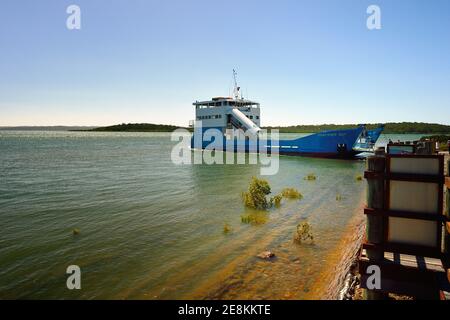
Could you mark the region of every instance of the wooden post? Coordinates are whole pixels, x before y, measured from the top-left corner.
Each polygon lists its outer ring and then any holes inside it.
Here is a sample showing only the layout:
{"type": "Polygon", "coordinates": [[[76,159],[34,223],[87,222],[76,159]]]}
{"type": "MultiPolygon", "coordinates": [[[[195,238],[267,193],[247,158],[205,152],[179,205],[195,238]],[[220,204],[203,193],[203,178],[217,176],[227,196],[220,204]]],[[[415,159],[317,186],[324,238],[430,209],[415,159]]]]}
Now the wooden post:
{"type": "Polygon", "coordinates": [[[447,169],[446,176],[447,174],[446,181],[446,186],[445,190],[446,196],[445,215],[450,218],[450,186],[448,181],[450,180],[450,160],[448,160],[447,163],[447,169]]]}
{"type": "MultiPolygon", "coordinates": [[[[385,156],[370,156],[367,160],[367,170],[370,172],[379,173],[381,177],[367,179],[368,184],[367,193],[367,207],[375,209],[384,209],[384,194],[385,188],[384,177],[381,175],[385,172],[386,160],[385,156]]],[[[382,244],[384,239],[384,220],[382,216],[367,215],[366,236],[368,242],[376,244],[382,244]]],[[[367,253],[368,258],[372,260],[382,260],[384,257],[384,253],[377,250],[369,249],[367,253]]]]}
{"type": "MultiPolygon", "coordinates": [[[[450,186],[448,181],[450,180],[450,159],[447,163],[447,173],[445,189],[446,198],[445,205],[445,214],[449,219],[450,217],[450,186]]],[[[444,241],[444,252],[448,255],[450,255],[450,222],[446,222],[445,228],[444,241]]],[[[450,272],[449,274],[449,282],[450,280],[450,272]]]]}
{"type": "MultiPolygon", "coordinates": [[[[385,180],[383,174],[385,173],[386,163],[386,159],[383,152],[378,152],[373,156],[368,157],[367,162],[367,171],[373,173],[380,175],[376,177],[367,178],[368,187],[367,188],[367,207],[375,209],[384,209],[385,180]]],[[[366,234],[366,238],[368,242],[376,244],[382,244],[384,241],[384,220],[382,216],[367,215],[366,234]]],[[[363,293],[364,300],[382,300],[387,299],[388,294],[383,292],[365,289],[363,293]]],[[[367,257],[376,264],[380,261],[384,259],[384,251],[377,249],[366,249],[367,257]]]]}
{"type": "MultiPolygon", "coordinates": [[[[450,176],[450,160],[448,160],[447,163],[447,171],[446,175],[449,176],[450,176]]],[[[449,152],[450,154],[450,149],[449,152]]]]}

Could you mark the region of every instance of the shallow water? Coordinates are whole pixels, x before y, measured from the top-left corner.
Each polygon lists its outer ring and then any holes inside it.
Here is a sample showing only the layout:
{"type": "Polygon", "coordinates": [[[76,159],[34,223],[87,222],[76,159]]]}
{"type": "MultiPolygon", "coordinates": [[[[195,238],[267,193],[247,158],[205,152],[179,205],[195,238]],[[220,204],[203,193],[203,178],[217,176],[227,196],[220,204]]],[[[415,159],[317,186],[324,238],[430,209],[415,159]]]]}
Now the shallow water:
{"type": "Polygon", "coordinates": [[[364,192],[365,183],[355,178],[363,172],[364,162],[290,157],[280,157],[280,169],[277,175],[267,177],[275,194],[285,187],[296,187],[305,197],[299,201],[285,200],[280,207],[265,214],[266,222],[259,225],[241,224],[241,215],[248,213],[241,203],[240,193],[246,189],[252,176],[259,175],[259,165],[174,165],[169,158],[173,144],[168,133],[5,132],[0,132],[0,298],[101,298],[176,299],[180,298],[283,299],[305,298],[318,282],[318,277],[327,271],[327,258],[342,237],[364,192]],[[305,218],[312,224],[315,244],[294,245],[292,239],[296,225],[305,218]],[[73,264],[80,265],[82,273],[82,289],[70,291],[66,287],[66,267],[73,264]],[[278,257],[269,262],[258,259],[255,255],[265,250],[273,250],[278,257]],[[317,181],[306,181],[302,178],[313,172],[317,177],[317,181]],[[223,234],[224,223],[232,227],[231,233],[223,234]],[[74,228],[81,230],[78,236],[71,234],[74,228]],[[336,194],[342,195],[342,200],[336,201],[336,194]]]}

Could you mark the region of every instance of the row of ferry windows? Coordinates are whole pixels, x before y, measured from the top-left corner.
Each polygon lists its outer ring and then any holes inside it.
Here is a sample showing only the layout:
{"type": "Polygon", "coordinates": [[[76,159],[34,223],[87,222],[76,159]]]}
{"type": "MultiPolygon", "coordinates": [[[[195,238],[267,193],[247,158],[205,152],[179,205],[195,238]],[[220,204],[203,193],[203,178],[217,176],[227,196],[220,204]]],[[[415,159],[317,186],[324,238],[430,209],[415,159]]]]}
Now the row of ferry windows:
{"type": "MultiPolygon", "coordinates": [[[[210,115],[206,116],[199,116],[198,115],[197,120],[214,119],[221,119],[222,117],[222,115],[210,115]]],[[[248,115],[249,119],[254,119],[254,116],[252,115],[248,115]]],[[[259,120],[259,116],[255,116],[255,119],[259,120]]]]}
{"type": "Polygon", "coordinates": [[[199,109],[212,107],[229,106],[247,107],[252,108],[261,106],[258,104],[245,104],[234,101],[227,101],[219,102],[221,101],[217,102],[212,102],[205,104],[200,104],[196,105],[196,108],[199,109]]]}
{"type": "Polygon", "coordinates": [[[222,118],[222,115],[210,115],[206,116],[199,116],[198,115],[197,120],[212,119],[218,119],[222,118]]]}

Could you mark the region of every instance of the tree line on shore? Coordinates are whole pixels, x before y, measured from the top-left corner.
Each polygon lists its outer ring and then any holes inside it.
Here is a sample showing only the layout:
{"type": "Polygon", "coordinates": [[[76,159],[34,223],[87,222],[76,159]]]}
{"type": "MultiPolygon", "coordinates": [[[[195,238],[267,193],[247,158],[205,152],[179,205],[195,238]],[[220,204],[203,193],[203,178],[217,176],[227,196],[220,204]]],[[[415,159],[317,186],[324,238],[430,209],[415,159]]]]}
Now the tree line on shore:
{"type": "MultiPolygon", "coordinates": [[[[393,122],[391,123],[386,123],[385,126],[384,133],[393,134],[413,133],[424,134],[450,134],[450,125],[437,124],[417,122],[393,122]]],[[[86,131],[102,131],[125,132],[170,132],[180,127],[172,125],[145,123],[126,123],[111,126],[94,128],[86,131]]],[[[336,124],[323,124],[321,125],[303,125],[279,127],[265,127],[265,129],[278,129],[282,133],[314,133],[326,130],[335,130],[349,128],[353,128],[357,126],[356,124],[344,124],[340,125],[336,124]]],[[[376,128],[379,124],[367,124],[367,128],[370,129],[376,128]]]]}
{"type": "MultiPolygon", "coordinates": [[[[442,134],[450,133],[450,125],[435,124],[431,123],[413,122],[392,122],[390,123],[386,123],[383,133],[392,134],[416,133],[433,134],[437,133],[442,134]]],[[[280,127],[267,127],[267,129],[278,129],[282,133],[314,133],[327,130],[336,130],[348,128],[353,128],[357,126],[356,124],[344,124],[340,125],[334,124],[323,124],[321,125],[303,125],[280,127]]],[[[379,124],[368,124],[365,126],[369,129],[373,129],[379,126],[379,124]]]]}

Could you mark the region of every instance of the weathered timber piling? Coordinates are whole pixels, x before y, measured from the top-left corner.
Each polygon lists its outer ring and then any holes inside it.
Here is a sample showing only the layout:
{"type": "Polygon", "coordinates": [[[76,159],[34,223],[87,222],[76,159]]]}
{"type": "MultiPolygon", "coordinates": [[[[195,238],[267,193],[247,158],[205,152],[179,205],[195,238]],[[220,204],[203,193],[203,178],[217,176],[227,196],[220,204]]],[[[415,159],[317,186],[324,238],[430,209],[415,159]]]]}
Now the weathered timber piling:
{"type": "MultiPolygon", "coordinates": [[[[445,206],[445,214],[448,220],[450,220],[450,160],[448,160],[447,163],[447,175],[445,179],[445,191],[446,195],[445,206]]],[[[444,249],[448,256],[449,254],[450,256],[450,222],[448,221],[446,223],[444,237],[444,249]]],[[[450,272],[448,276],[450,282],[450,272]]]]}
{"type": "MultiPolygon", "coordinates": [[[[384,209],[384,183],[385,161],[385,155],[376,155],[368,158],[367,161],[367,172],[365,176],[367,180],[367,207],[374,209],[384,209]]],[[[384,233],[383,220],[384,220],[382,216],[370,215],[372,216],[367,216],[366,237],[369,242],[376,244],[381,244],[383,241],[384,233]]],[[[383,259],[383,253],[381,250],[373,249],[368,249],[367,252],[369,259],[374,260],[378,260],[383,259]]]]}
{"type": "MultiPolygon", "coordinates": [[[[367,159],[365,178],[367,179],[367,207],[374,209],[384,209],[384,200],[385,186],[384,175],[386,163],[386,159],[384,153],[377,149],[376,155],[372,156],[367,159]]],[[[384,237],[384,220],[382,216],[368,215],[366,223],[366,238],[368,242],[376,244],[382,244],[384,237]]],[[[384,258],[384,252],[378,248],[367,249],[367,256],[370,261],[379,262],[384,258]]],[[[364,298],[367,300],[383,300],[387,298],[387,294],[373,290],[364,290],[364,298]]]]}

